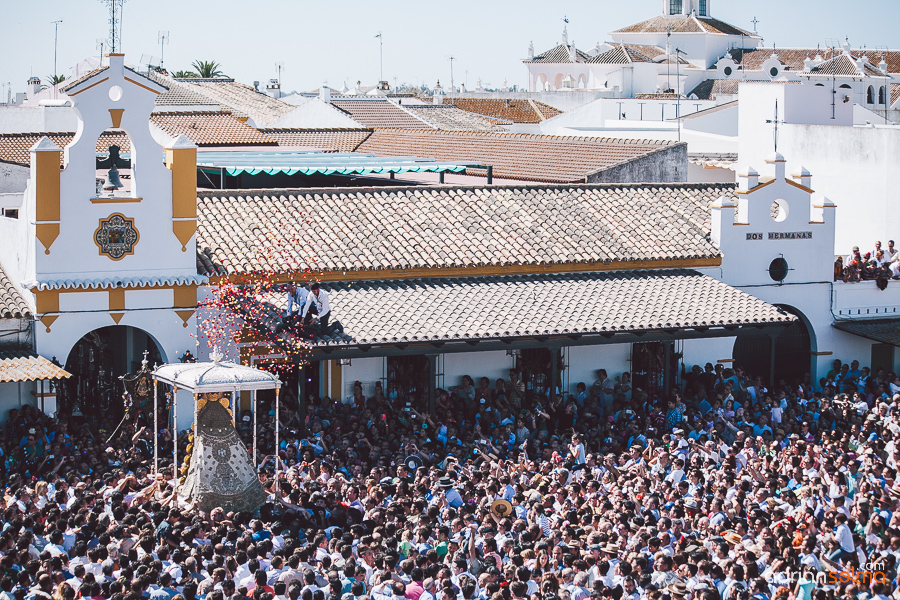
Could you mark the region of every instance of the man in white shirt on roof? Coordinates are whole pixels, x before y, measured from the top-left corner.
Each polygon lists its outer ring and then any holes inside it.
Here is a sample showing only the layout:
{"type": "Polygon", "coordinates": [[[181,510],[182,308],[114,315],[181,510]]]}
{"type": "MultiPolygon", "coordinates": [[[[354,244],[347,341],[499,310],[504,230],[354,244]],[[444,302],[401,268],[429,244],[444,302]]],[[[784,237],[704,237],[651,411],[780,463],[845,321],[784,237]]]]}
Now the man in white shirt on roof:
{"type": "Polygon", "coordinates": [[[296,320],[307,304],[307,299],[310,294],[305,286],[299,286],[294,283],[289,283],[287,293],[287,304],[282,321],[276,328],[276,334],[288,327],[294,325],[296,320]]]}
{"type": "Polygon", "coordinates": [[[310,286],[310,291],[300,315],[306,323],[306,319],[309,314],[313,306],[316,311],[311,320],[312,323],[318,323],[320,332],[325,333],[328,329],[328,324],[330,316],[330,301],[328,293],[321,289],[317,281],[310,286]]]}

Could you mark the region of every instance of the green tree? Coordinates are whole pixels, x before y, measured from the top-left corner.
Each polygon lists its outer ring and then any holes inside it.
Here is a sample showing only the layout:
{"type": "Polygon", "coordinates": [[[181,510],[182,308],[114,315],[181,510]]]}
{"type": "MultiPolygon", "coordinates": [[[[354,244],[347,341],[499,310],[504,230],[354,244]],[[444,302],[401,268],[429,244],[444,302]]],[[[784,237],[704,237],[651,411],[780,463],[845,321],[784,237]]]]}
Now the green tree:
{"type": "Polygon", "coordinates": [[[190,71],[178,70],[172,77],[179,78],[197,78],[198,76],[195,72],[190,71]]]}
{"type": "Polygon", "coordinates": [[[64,75],[49,75],[46,79],[48,83],[41,86],[41,89],[48,89],[56,85],[61,83],[67,79],[64,75]]]}
{"type": "Polygon", "coordinates": [[[224,73],[220,69],[221,65],[214,61],[209,61],[195,60],[192,64],[192,66],[201,78],[210,78],[223,77],[224,73]]]}

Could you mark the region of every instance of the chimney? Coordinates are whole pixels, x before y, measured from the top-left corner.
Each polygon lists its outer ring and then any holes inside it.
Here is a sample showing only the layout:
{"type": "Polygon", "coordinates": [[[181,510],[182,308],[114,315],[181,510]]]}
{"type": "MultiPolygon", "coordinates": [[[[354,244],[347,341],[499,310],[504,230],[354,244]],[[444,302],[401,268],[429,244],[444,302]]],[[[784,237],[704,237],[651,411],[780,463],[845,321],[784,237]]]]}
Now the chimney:
{"type": "Polygon", "coordinates": [[[565,25],[562,34],[562,44],[564,45],[568,45],[568,35],[567,28],[565,25]]]}
{"type": "Polygon", "coordinates": [[[321,101],[327,104],[329,104],[331,100],[330,89],[324,82],[320,88],[320,92],[319,96],[321,101]]]}
{"type": "Polygon", "coordinates": [[[259,86],[260,82],[257,80],[253,82],[254,91],[259,92],[259,86]]]}
{"type": "Polygon", "coordinates": [[[436,105],[443,105],[443,90],[440,84],[439,79],[433,92],[433,103],[436,105]]]}
{"type": "Polygon", "coordinates": [[[878,64],[878,68],[883,72],[886,74],[888,73],[888,66],[884,55],[882,55],[881,60],[878,64]]]}
{"type": "Polygon", "coordinates": [[[28,98],[34,98],[38,94],[41,88],[41,78],[32,76],[28,80],[28,98]]]}
{"type": "Polygon", "coordinates": [[[266,95],[267,95],[273,98],[281,98],[280,82],[276,79],[270,79],[269,83],[266,86],[266,95]]]}
{"type": "Polygon", "coordinates": [[[533,41],[529,43],[528,52],[528,56],[529,60],[533,60],[534,58],[534,46],[533,41]]]}

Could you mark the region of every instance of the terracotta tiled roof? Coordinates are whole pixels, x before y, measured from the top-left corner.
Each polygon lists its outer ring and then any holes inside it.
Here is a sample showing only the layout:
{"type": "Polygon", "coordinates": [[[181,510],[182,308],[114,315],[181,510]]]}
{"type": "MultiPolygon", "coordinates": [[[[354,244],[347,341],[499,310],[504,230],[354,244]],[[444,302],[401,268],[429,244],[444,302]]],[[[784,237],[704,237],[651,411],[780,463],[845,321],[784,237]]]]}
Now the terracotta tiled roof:
{"type": "Polygon", "coordinates": [[[217,106],[218,102],[206,96],[196,92],[181,84],[174,79],[154,72],[149,72],[148,77],[154,81],[168,88],[168,91],[161,94],[156,97],[155,102],[156,106],[217,106]]]}
{"type": "Polygon", "coordinates": [[[0,319],[28,319],[32,318],[33,314],[24,298],[14,284],[7,275],[0,265],[0,319]]]}
{"type": "Polygon", "coordinates": [[[67,80],[64,85],[59,88],[59,91],[65,92],[71,89],[95,75],[108,69],[108,65],[92,70],[77,78],[71,80],[67,80]]]}
{"type": "MultiPolygon", "coordinates": [[[[849,56],[845,54],[841,54],[833,58],[828,60],[810,69],[807,73],[830,76],[831,75],[857,76],[860,72],[856,62],[849,56]]],[[[879,69],[868,63],[864,63],[862,71],[865,75],[870,76],[883,77],[884,75],[879,69]]]]}
{"type": "Polygon", "coordinates": [[[833,322],[834,327],[847,332],[867,339],[900,347],[900,319],[874,319],[842,320],[833,322]]]}
{"type": "Polygon", "coordinates": [[[719,95],[734,95],[738,93],[739,80],[706,79],[699,84],[687,95],[695,95],[698,99],[709,100],[714,99],[719,95]]]}
{"type": "Polygon", "coordinates": [[[720,251],[708,240],[710,204],[722,195],[732,194],[733,186],[710,184],[672,184],[664,185],[613,185],[371,188],[283,190],[202,191],[198,197],[198,247],[201,273],[213,275],[260,272],[293,273],[306,269],[328,272],[383,271],[386,279],[396,270],[607,263],[613,266],[624,261],[663,261],[718,258],[720,251]]]}
{"type": "Polygon", "coordinates": [[[217,111],[188,111],[184,112],[161,112],[150,115],[152,123],[173,137],[183,134],[199,146],[275,146],[277,142],[235,118],[229,112],[217,111]]]}
{"type": "MultiPolygon", "coordinates": [[[[523,61],[527,63],[571,63],[571,45],[561,44],[539,55],[535,55],[533,59],[523,61]]],[[[589,55],[575,48],[575,62],[581,63],[588,62],[589,55]]]]}
{"type": "Polygon", "coordinates": [[[676,33],[717,33],[731,35],[743,35],[749,37],[758,37],[751,33],[714,18],[702,18],[691,15],[660,15],[615,31],[614,33],[665,33],[669,31],[676,33]]]}
{"type": "Polygon", "coordinates": [[[463,98],[444,98],[443,103],[454,105],[463,110],[485,116],[497,118],[516,123],[538,123],[563,113],[562,111],[544,103],[526,99],[463,98]]]}
{"type": "Polygon", "coordinates": [[[595,64],[628,64],[636,62],[651,62],[651,58],[637,51],[630,50],[623,45],[620,44],[608,50],[590,58],[587,62],[595,64]]]}
{"type": "MultiPolygon", "coordinates": [[[[818,55],[827,60],[843,51],[839,48],[777,48],[775,52],[779,60],[788,70],[797,71],[803,71],[806,58],[814,59],[818,55]]],[[[742,64],[745,70],[761,70],[763,62],[770,58],[773,50],[764,48],[743,50],[737,49],[730,51],[733,58],[738,64],[742,64]]],[[[868,57],[870,63],[877,67],[883,56],[887,64],[889,73],[900,73],[900,50],[884,50],[886,51],[856,49],[850,51],[852,56],[859,58],[864,55],[868,57]]]]}
{"type": "Polygon", "coordinates": [[[264,126],[277,120],[296,108],[292,105],[257,91],[253,87],[236,82],[230,79],[176,79],[177,83],[188,88],[215,101],[224,108],[230,108],[236,117],[245,115],[254,120],[257,126],[264,126]]]}
{"type": "Polygon", "coordinates": [[[425,105],[410,105],[403,107],[408,111],[435,128],[442,130],[471,131],[505,131],[503,124],[511,124],[511,122],[475,114],[451,105],[441,105],[427,104],[425,105]]]}
{"type": "Polygon", "coordinates": [[[32,381],[40,380],[68,378],[72,375],[43,357],[29,352],[21,351],[5,351],[0,353],[0,383],[32,381]]]}
{"type": "MultiPolygon", "coordinates": [[[[274,146],[278,143],[264,134],[240,122],[227,112],[215,111],[192,111],[188,112],[156,113],[151,114],[151,121],[170,135],[184,134],[199,146],[262,145],[274,146]]],[[[71,142],[75,133],[52,133],[0,134],[0,161],[24,165],[30,165],[30,148],[43,137],[47,135],[58,147],[63,148],[71,142]]],[[[123,152],[131,152],[130,141],[125,131],[109,131],[103,133],[97,141],[97,152],[106,152],[111,144],[117,144],[123,152]]]]}
{"type": "MultiPolygon", "coordinates": [[[[372,153],[381,156],[422,156],[444,161],[478,162],[492,166],[494,176],[500,178],[562,183],[584,182],[585,178],[610,168],[671,146],[674,142],[609,138],[571,137],[512,133],[378,129],[357,149],[361,152],[372,153]]],[[[472,170],[472,174],[485,175],[484,170],[472,170]]]]}
{"type": "Polygon", "coordinates": [[[314,129],[281,129],[261,128],[259,131],[271,139],[275,140],[279,146],[292,146],[313,148],[338,152],[353,152],[366,139],[371,135],[373,129],[326,128],[314,129]]]}
{"type": "MultiPolygon", "coordinates": [[[[352,346],[434,341],[477,341],[553,335],[590,335],[656,331],[679,328],[757,325],[792,322],[794,317],[761,300],[696,271],[672,270],[565,274],[353,282],[327,286],[333,318],[340,320],[344,332],[316,340],[319,346],[352,346]]],[[[284,295],[267,296],[271,308],[264,312],[274,315],[284,295]]]]}
{"type": "Polygon", "coordinates": [[[376,128],[381,127],[394,127],[410,129],[431,129],[431,126],[392,102],[382,97],[364,97],[353,99],[343,98],[330,101],[332,105],[347,113],[352,119],[366,127],[376,128]]]}
{"type": "MultiPolygon", "coordinates": [[[[43,137],[47,135],[58,147],[63,148],[71,142],[74,137],[75,133],[15,133],[13,134],[0,134],[0,161],[28,166],[30,162],[30,148],[43,137]]],[[[130,140],[124,132],[116,131],[109,131],[102,134],[98,139],[96,147],[98,152],[106,152],[111,144],[119,145],[122,152],[130,152],[130,140]]],[[[64,157],[61,152],[61,167],[64,157]]]]}
{"type": "Polygon", "coordinates": [[[890,84],[890,106],[892,106],[900,100],[900,84],[890,84]]]}

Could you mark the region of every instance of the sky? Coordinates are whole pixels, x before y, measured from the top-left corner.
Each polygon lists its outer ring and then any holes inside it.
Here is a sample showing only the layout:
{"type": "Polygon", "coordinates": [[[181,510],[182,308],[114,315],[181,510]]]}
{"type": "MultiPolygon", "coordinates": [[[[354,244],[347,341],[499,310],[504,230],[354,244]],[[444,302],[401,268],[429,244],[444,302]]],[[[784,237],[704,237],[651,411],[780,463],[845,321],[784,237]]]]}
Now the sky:
{"type": "MultiPolygon", "coordinates": [[[[324,83],[336,89],[359,81],[372,86],[380,77],[379,31],[383,34],[383,73],[390,84],[433,85],[439,80],[446,89],[452,74],[455,83],[473,89],[480,78],[484,87],[526,86],[527,73],[522,61],[532,40],[537,54],[560,43],[565,17],[571,42],[584,51],[608,39],[608,32],[659,14],[662,0],[499,0],[413,1],[331,0],[325,3],[300,0],[127,0],[124,11],[122,46],[128,62],[139,63],[142,56],[162,57],[170,72],[189,68],[194,59],[218,61],[226,75],[248,84],[277,77],[276,63],[282,64],[282,90],[309,91],[324,83]],[[167,32],[169,43],[160,48],[159,32],[167,32]]],[[[710,0],[712,16],[752,32],[754,18],[767,46],[824,46],[831,40],[848,38],[853,46],[900,48],[900,0],[859,0],[851,5],[844,0],[710,0]]],[[[7,89],[24,92],[28,77],[35,75],[45,80],[54,70],[54,20],[61,20],[58,31],[58,73],[70,75],[70,67],[85,57],[98,54],[97,41],[108,36],[108,10],[100,0],[48,0],[38,3],[3,0],[1,26],[0,82],[4,101],[7,89]]]]}

